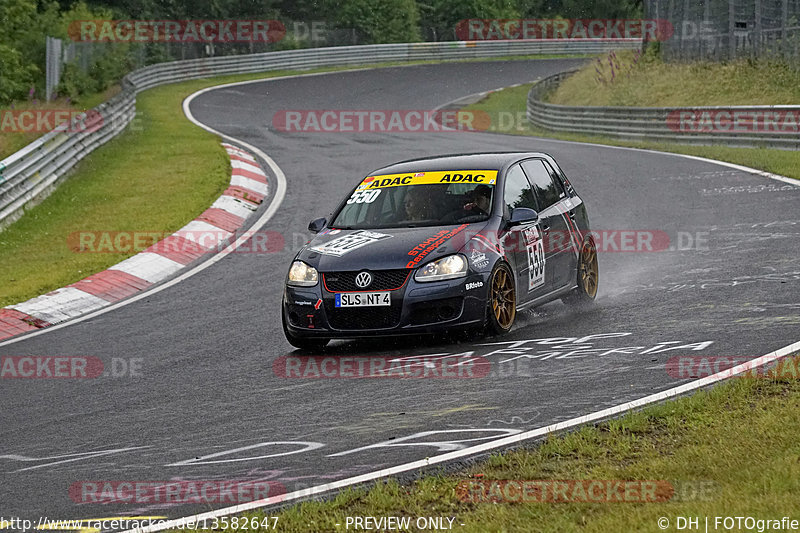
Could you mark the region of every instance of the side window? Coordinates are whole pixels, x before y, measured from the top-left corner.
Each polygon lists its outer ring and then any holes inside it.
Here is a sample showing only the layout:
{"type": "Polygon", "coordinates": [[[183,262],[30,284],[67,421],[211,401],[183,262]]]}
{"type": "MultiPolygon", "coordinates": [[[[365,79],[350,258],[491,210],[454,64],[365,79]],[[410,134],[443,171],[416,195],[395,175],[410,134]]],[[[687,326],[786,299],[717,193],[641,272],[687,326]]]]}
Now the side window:
{"type": "Polygon", "coordinates": [[[518,163],[509,169],[506,174],[504,194],[505,214],[508,217],[513,209],[517,207],[526,207],[534,210],[537,208],[535,198],[531,186],[518,163]]]}
{"type": "Polygon", "coordinates": [[[560,192],[555,182],[551,177],[550,173],[541,159],[533,159],[522,162],[522,166],[533,187],[539,206],[540,211],[544,210],[559,201],[560,197],[560,192]]]}
{"type": "Polygon", "coordinates": [[[559,195],[559,198],[565,198],[567,195],[565,191],[564,184],[562,181],[561,177],[547,161],[543,159],[543,162],[553,181],[555,183],[556,189],[559,195]]]}

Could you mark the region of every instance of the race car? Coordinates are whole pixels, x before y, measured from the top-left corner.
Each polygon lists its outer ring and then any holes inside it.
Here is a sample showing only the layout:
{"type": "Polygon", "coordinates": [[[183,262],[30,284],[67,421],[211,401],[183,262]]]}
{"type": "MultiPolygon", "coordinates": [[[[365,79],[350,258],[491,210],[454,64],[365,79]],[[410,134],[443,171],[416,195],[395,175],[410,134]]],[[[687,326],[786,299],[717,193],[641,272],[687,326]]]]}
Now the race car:
{"type": "Polygon", "coordinates": [[[321,350],[331,339],[414,334],[467,329],[494,334],[508,333],[521,310],[559,299],[568,304],[589,304],[596,298],[599,274],[595,241],[590,231],[585,205],[555,160],[549,154],[516,152],[452,155],[404,161],[371,172],[352,189],[329,218],[315,219],[307,228],[316,235],[296,254],[287,274],[282,304],[283,329],[290,344],[303,350],[321,350]]]}

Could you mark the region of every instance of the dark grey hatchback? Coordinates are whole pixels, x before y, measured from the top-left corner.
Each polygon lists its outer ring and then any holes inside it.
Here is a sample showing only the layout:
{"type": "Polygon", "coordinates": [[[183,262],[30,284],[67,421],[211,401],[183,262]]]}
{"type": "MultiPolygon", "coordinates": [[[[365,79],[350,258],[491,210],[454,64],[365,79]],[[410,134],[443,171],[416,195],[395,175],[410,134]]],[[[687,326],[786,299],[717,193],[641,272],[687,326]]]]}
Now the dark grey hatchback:
{"type": "Polygon", "coordinates": [[[321,349],[332,338],[414,334],[462,328],[504,333],[512,328],[517,311],[561,298],[568,305],[593,302],[598,288],[597,252],[584,203],[553,158],[541,152],[452,155],[406,161],[373,171],[353,188],[329,218],[313,220],[308,229],[318,234],[297,253],[288,271],[282,305],[283,327],[289,343],[301,349],[321,349]]]}

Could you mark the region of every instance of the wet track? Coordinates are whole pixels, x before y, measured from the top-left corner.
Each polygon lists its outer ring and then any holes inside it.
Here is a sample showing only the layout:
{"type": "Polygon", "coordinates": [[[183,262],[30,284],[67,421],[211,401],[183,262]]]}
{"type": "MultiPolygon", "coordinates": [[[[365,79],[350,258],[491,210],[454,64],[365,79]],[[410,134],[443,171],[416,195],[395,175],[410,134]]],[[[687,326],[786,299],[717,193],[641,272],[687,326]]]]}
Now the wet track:
{"type": "Polygon", "coordinates": [[[669,155],[495,134],[454,132],[397,134],[287,133],[271,130],[272,115],[285,109],[430,109],[468,94],[535,79],[575,65],[575,59],[430,65],[332,74],[262,82],[210,91],[193,100],[191,110],[199,121],[267,152],[287,175],[287,194],[277,214],[263,229],[282,233],[286,248],[274,254],[234,254],[181,283],[108,314],[1,347],[0,355],[90,355],[103,359],[140,360],[139,375],[80,380],[1,380],[0,514],[39,520],[128,515],[184,516],[221,505],[85,504],[68,489],[85,480],[271,480],[291,491],[419,459],[487,439],[539,427],[645,396],[683,382],[664,370],[670,357],[689,355],[756,357],[796,341],[800,318],[800,188],[715,164],[669,155]],[[391,162],[428,155],[493,150],[540,150],[553,154],[587,203],[594,230],[647,230],[667,233],[673,250],[657,252],[600,252],[600,294],[593,310],[576,312],[557,302],[520,316],[514,330],[505,337],[457,343],[442,339],[333,342],[330,354],[405,356],[473,352],[491,361],[491,374],[480,379],[283,379],[272,372],[275,358],[294,353],[282,335],[279,304],[285,272],[310,219],[327,215],[349,188],[368,171],[391,162]],[[450,447],[423,443],[464,440],[450,447]]]}

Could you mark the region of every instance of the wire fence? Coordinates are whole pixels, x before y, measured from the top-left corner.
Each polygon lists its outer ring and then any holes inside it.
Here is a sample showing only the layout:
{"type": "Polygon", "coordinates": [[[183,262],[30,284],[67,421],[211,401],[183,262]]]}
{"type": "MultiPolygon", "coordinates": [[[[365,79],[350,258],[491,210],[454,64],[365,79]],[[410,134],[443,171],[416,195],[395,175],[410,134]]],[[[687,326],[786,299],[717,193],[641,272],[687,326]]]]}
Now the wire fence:
{"type": "Polygon", "coordinates": [[[746,58],[757,59],[779,59],[800,67],[800,0],[644,0],[645,18],[667,20],[672,26],[672,36],[659,44],[663,57],[668,60],[698,60],[721,61],[746,58]]]}

